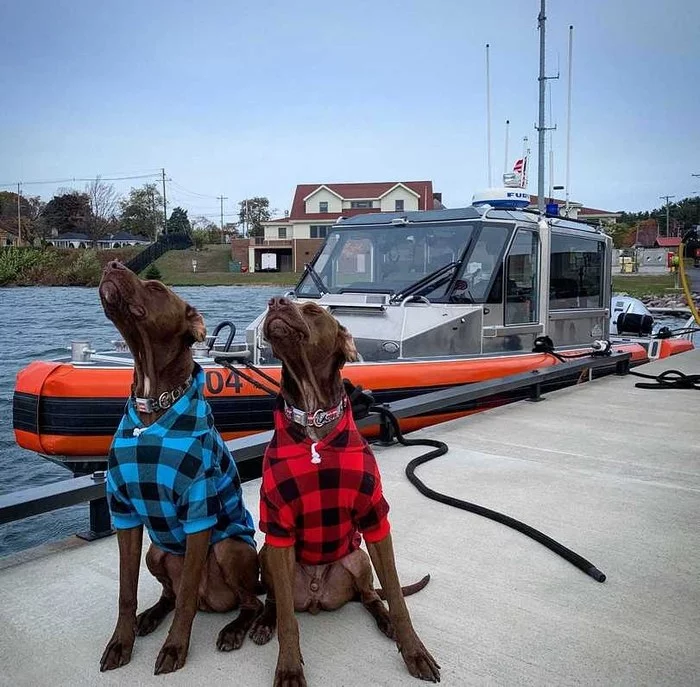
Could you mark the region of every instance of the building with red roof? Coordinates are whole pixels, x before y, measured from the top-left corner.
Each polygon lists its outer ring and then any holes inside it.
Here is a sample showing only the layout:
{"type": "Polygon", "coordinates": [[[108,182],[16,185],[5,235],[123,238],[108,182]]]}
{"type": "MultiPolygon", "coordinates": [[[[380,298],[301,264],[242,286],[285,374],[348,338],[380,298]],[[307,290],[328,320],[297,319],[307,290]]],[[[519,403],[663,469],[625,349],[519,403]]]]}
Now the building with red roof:
{"type": "Polygon", "coordinates": [[[290,211],[283,216],[263,223],[264,235],[243,243],[239,240],[232,242],[232,258],[251,271],[270,269],[300,272],[313,257],[333,225],[340,218],[366,213],[415,211],[442,208],[441,194],[434,193],[432,181],[413,181],[299,184],[296,188],[290,211]]]}

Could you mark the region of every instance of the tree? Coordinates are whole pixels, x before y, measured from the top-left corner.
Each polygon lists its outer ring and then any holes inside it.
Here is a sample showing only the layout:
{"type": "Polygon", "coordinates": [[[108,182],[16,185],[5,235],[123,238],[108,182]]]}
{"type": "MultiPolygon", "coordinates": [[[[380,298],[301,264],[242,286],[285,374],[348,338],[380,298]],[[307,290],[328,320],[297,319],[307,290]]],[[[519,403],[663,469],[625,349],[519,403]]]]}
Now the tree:
{"type": "Polygon", "coordinates": [[[46,229],[49,234],[55,230],[59,234],[69,232],[86,232],[87,226],[92,217],[92,212],[88,195],[74,190],[60,188],[56,195],[46,204],[41,215],[46,224],[46,229]]]}
{"type": "Polygon", "coordinates": [[[200,232],[200,236],[197,240],[207,244],[219,244],[222,242],[221,235],[221,231],[218,225],[203,215],[191,220],[191,225],[193,233],[193,241],[194,239],[194,232],[200,232]]]}
{"type": "Polygon", "coordinates": [[[163,199],[156,184],[146,184],[142,187],[131,189],[128,197],[119,201],[121,211],[120,222],[122,230],[135,234],[145,235],[155,240],[158,232],[163,226],[163,199]]]}
{"type": "Polygon", "coordinates": [[[170,216],[167,221],[167,233],[189,233],[191,229],[190,223],[187,215],[187,211],[178,206],[174,208],[170,216]]]}
{"type": "Polygon", "coordinates": [[[44,206],[39,196],[32,197],[20,195],[21,233],[18,229],[18,219],[17,206],[18,194],[13,192],[0,191],[0,228],[21,238],[23,244],[32,244],[35,239],[39,237],[40,224],[38,219],[44,206]]]}
{"type": "Polygon", "coordinates": [[[258,236],[263,236],[264,232],[262,223],[270,219],[269,201],[267,197],[254,197],[239,202],[239,221],[247,226],[249,236],[253,237],[258,236]]]}
{"type": "Polygon", "coordinates": [[[88,219],[85,226],[88,237],[94,244],[100,239],[112,232],[116,225],[116,214],[119,204],[119,198],[112,185],[104,183],[99,176],[84,187],[90,204],[91,215],[88,219]]]}

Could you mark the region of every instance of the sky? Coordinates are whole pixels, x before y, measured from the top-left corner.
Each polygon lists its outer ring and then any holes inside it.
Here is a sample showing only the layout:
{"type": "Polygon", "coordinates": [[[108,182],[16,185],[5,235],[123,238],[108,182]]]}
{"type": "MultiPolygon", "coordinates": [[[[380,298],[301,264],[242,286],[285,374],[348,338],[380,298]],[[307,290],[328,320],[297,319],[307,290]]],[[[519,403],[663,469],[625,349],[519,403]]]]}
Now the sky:
{"type": "MultiPolygon", "coordinates": [[[[118,192],[157,179],[161,169],[166,169],[168,204],[219,221],[220,195],[225,196],[225,220],[233,220],[237,202],[245,197],[267,196],[276,215],[289,208],[296,184],[362,181],[432,180],[448,208],[469,205],[473,194],[487,186],[486,42],[490,44],[491,148],[493,184],[499,182],[505,166],[505,119],[510,119],[509,166],[520,155],[526,135],[532,150],[529,191],[537,193],[538,25],[539,0],[503,0],[477,3],[460,0],[357,0],[353,2],[289,0],[122,0],[110,3],[87,0],[27,0],[3,3],[3,37],[0,46],[0,190],[22,181],[24,193],[48,200],[58,188],[84,188],[84,182],[30,183],[75,178],[135,176],[113,182],[118,192]]],[[[571,199],[599,209],[636,211],[660,207],[666,194],[681,198],[700,193],[700,135],[700,1],[687,0],[547,0],[547,73],[561,78],[549,81],[547,124],[552,126],[553,184],[565,185],[569,24],[573,26],[571,145],[569,190],[571,199]]]]}

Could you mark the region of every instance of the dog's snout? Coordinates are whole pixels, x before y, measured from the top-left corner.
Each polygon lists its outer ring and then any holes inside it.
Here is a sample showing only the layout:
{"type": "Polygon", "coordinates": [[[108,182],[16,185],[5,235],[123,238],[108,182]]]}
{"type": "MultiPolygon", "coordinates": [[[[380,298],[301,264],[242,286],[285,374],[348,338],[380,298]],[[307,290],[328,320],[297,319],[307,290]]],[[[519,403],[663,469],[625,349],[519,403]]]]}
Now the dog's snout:
{"type": "Polygon", "coordinates": [[[273,297],[268,301],[268,306],[270,310],[276,310],[283,309],[289,306],[290,304],[289,300],[283,297],[273,297]]]}
{"type": "Polygon", "coordinates": [[[120,270],[126,269],[124,265],[121,262],[113,260],[114,261],[110,261],[107,265],[109,269],[120,270]]]}

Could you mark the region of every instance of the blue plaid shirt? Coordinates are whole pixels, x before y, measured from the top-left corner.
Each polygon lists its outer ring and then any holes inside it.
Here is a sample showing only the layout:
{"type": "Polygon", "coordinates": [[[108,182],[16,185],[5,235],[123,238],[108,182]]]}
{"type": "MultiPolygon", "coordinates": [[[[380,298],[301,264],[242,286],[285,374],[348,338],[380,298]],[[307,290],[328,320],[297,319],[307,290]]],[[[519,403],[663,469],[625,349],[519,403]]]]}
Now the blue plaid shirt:
{"type": "Polygon", "coordinates": [[[107,482],[107,496],[114,526],[119,530],[145,525],[154,544],[167,551],[180,555],[185,554],[186,536],[212,527],[211,544],[232,536],[255,546],[253,520],[243,501],[240,479],[235,463],[219,432],[215,429],[211,410],[203,394],[205,376],[201,367],[195,364],[193,382],[185,394],[152,425],[145,427],[140,421],[133,399],[129,400],[110,449],[107,482]]]}

